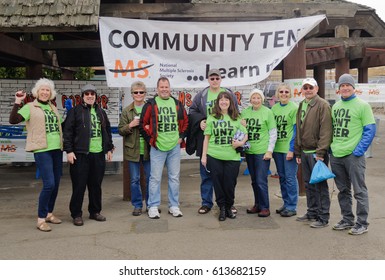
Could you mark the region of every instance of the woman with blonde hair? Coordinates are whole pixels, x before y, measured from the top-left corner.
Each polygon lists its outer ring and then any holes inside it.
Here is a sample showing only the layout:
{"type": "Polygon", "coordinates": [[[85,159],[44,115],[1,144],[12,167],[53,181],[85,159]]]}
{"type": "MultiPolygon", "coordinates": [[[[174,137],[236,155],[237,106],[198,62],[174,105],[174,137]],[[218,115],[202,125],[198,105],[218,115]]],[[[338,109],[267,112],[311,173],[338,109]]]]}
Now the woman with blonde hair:
{"type": "Polygon", "coordinates": [[[15,102],[10,115],[9,122],[15,124],[25,121],[27,130],[26,151],[33,152],[36,164],[39,169],[43,182],[43,186],[39,196],[38,211],[37,228],[44,232],[51,231],[51,227],[46,223],[59,224],[63,222],[53,214],[55,204],[62,172],[62,134],[61,119],[58,110],[51,101],[56,97],[56,92],[53,81],[43,78],[38,80],[32,90],[34,101],[26,104],[19,109],[22,102],[26,97],[26,91],[17,91],[15,95],[15,102]]]}
{"type": "Polygon", "coordinates": [[[290,217],[296,215],[296,211],[298,199],[298,192],[297,171],[298,167],[294,155],[294,146],[296,131],[296,114],[299,106],[290,100],[292,96],[290,85],[284,84],[280,84],[277,88],[275,95],[279,101],[272,107],[272,111],[276,120],[278,135],[276,144],[274,149],[273,156],[279,177],[281,192],[283,201],[283,205],[278,209],[275,212],[283,217],[290,217]]]}

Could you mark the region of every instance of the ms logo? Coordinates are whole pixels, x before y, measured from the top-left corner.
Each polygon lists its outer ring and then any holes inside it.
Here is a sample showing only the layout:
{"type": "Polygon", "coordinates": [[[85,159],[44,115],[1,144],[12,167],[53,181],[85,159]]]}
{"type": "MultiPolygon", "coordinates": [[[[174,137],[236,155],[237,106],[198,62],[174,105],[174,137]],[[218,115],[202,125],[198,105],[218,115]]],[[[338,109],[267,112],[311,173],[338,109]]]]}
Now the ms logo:
{"type": "Polygon", "coordinates": [[[139,60],[137,63],[133,60],[128,60],[124,68],[121,60],[116,60],[115,63],[115,68],[113,69],[109,69],[109,71],[114,73],[114,78],[118,78],[119,74],[121,74],[123,78],[124,77],[129,73],[131,78],[144,78],[148,77],[149,73],[148,68],[152,67],[155,64],[152,64],[148,65],[148,61],[144,60],[139,60]]]}

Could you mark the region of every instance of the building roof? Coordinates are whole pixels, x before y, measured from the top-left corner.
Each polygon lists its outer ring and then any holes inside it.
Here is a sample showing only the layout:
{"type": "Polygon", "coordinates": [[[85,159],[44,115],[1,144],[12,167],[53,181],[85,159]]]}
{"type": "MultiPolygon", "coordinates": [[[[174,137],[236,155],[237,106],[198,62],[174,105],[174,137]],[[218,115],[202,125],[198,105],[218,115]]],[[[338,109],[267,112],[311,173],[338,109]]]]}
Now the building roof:
{"type": "Polygon", "coordinates": [[[100,0],[12,0],[0,0],[0,32],[46,32],[87,31],[93,31],[97,30],[100,7],[100,0]]]}

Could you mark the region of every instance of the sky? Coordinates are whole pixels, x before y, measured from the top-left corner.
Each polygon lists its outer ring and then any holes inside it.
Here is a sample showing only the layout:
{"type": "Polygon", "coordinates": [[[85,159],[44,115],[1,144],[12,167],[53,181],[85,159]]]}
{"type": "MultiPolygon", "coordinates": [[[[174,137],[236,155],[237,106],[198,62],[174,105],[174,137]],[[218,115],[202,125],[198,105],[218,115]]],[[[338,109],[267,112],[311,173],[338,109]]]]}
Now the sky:
{"type": "Polygon", "coordinates": [[[364,5],[375,9],[378,16],[385,22],[385,2],[380,0],[349,0],[347,1],[351,2],[364,5]]]}

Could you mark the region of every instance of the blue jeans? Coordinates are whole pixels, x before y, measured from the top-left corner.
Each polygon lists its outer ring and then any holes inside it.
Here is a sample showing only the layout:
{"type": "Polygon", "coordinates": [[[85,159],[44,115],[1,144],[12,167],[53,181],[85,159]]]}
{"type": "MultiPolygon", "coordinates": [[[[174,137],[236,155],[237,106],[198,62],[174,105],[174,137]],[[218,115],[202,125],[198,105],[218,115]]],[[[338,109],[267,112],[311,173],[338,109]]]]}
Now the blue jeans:
{"type": "Polygon", "coordinates": [[[148,200],[149,192],[148,190],[151,167],[150,161],[148,159],[147,161],[143,160],[143,155],[140,156],[140,161],[138,162],[128,161],[129,167],[130,181],[131,199],[132,205],[136,208],[142,208],[143,206],[143,200],[140,182],[140,165],[142,164],[144,169],[146,185],[146,205],[148,205],[148,200]]]}
{"type": "Polygon", "coordinates": [[[46,218],[48,213],[52,213],[53,212],[57,196],[60,180],[62,173],[62,158],[63,154],[61,150],[53,150],[44,152],[34,153],[34,157],[36,164],[39,169],[40,173],[43,183],[43,187],[41,191],[39,196],[38,215],[39,218],[46,218]]]}
{"type": "Polygon", "coordinates": [[[159,207],[161,199],[161,182],[164,165],[166,165],[167,169],[168,181],[168,207],[179,207],[179,190],[180,186],[179,182],[180,172],[180,162],[181,158],[180,151],[180,146],[178,143],[172,150],[168,151],[161,151],[151,146],[150,154],[151,170],[149,184],[149,192],[148,207],[159,207]]]}
{"type": "Polygon", "coordinates": [[[268,175],[270,163],[270,160],[263,160],[264,154],[246,154],[246,160],[251,179],[251,182],[254,194],[254,202],[257,207],[262,210],[269,209],[268,181],[268,175]]]}
{"type": "Polygon", "coordinates": [[[201,183],[200,187],[202,203],[202,206],[206,206],[210,208],[214,207],[213,206],[213,193],[214,187],[213,189],[213,184],[210,173],[207,172],[205,167],[203,166],[201,162],[200,163],[200,169],[201,183]]]}
{"type": "Polygon", "coordinates": [[[283,206],[286,210],[296,211],[298,200],[298,189],[297,172],[298,168],[295,157],[291,160],[286,160],[287,153],[280,153],[274,152],[273,155],[279,177],[281,191],[283,202],[284,202],[283,206]]]}

